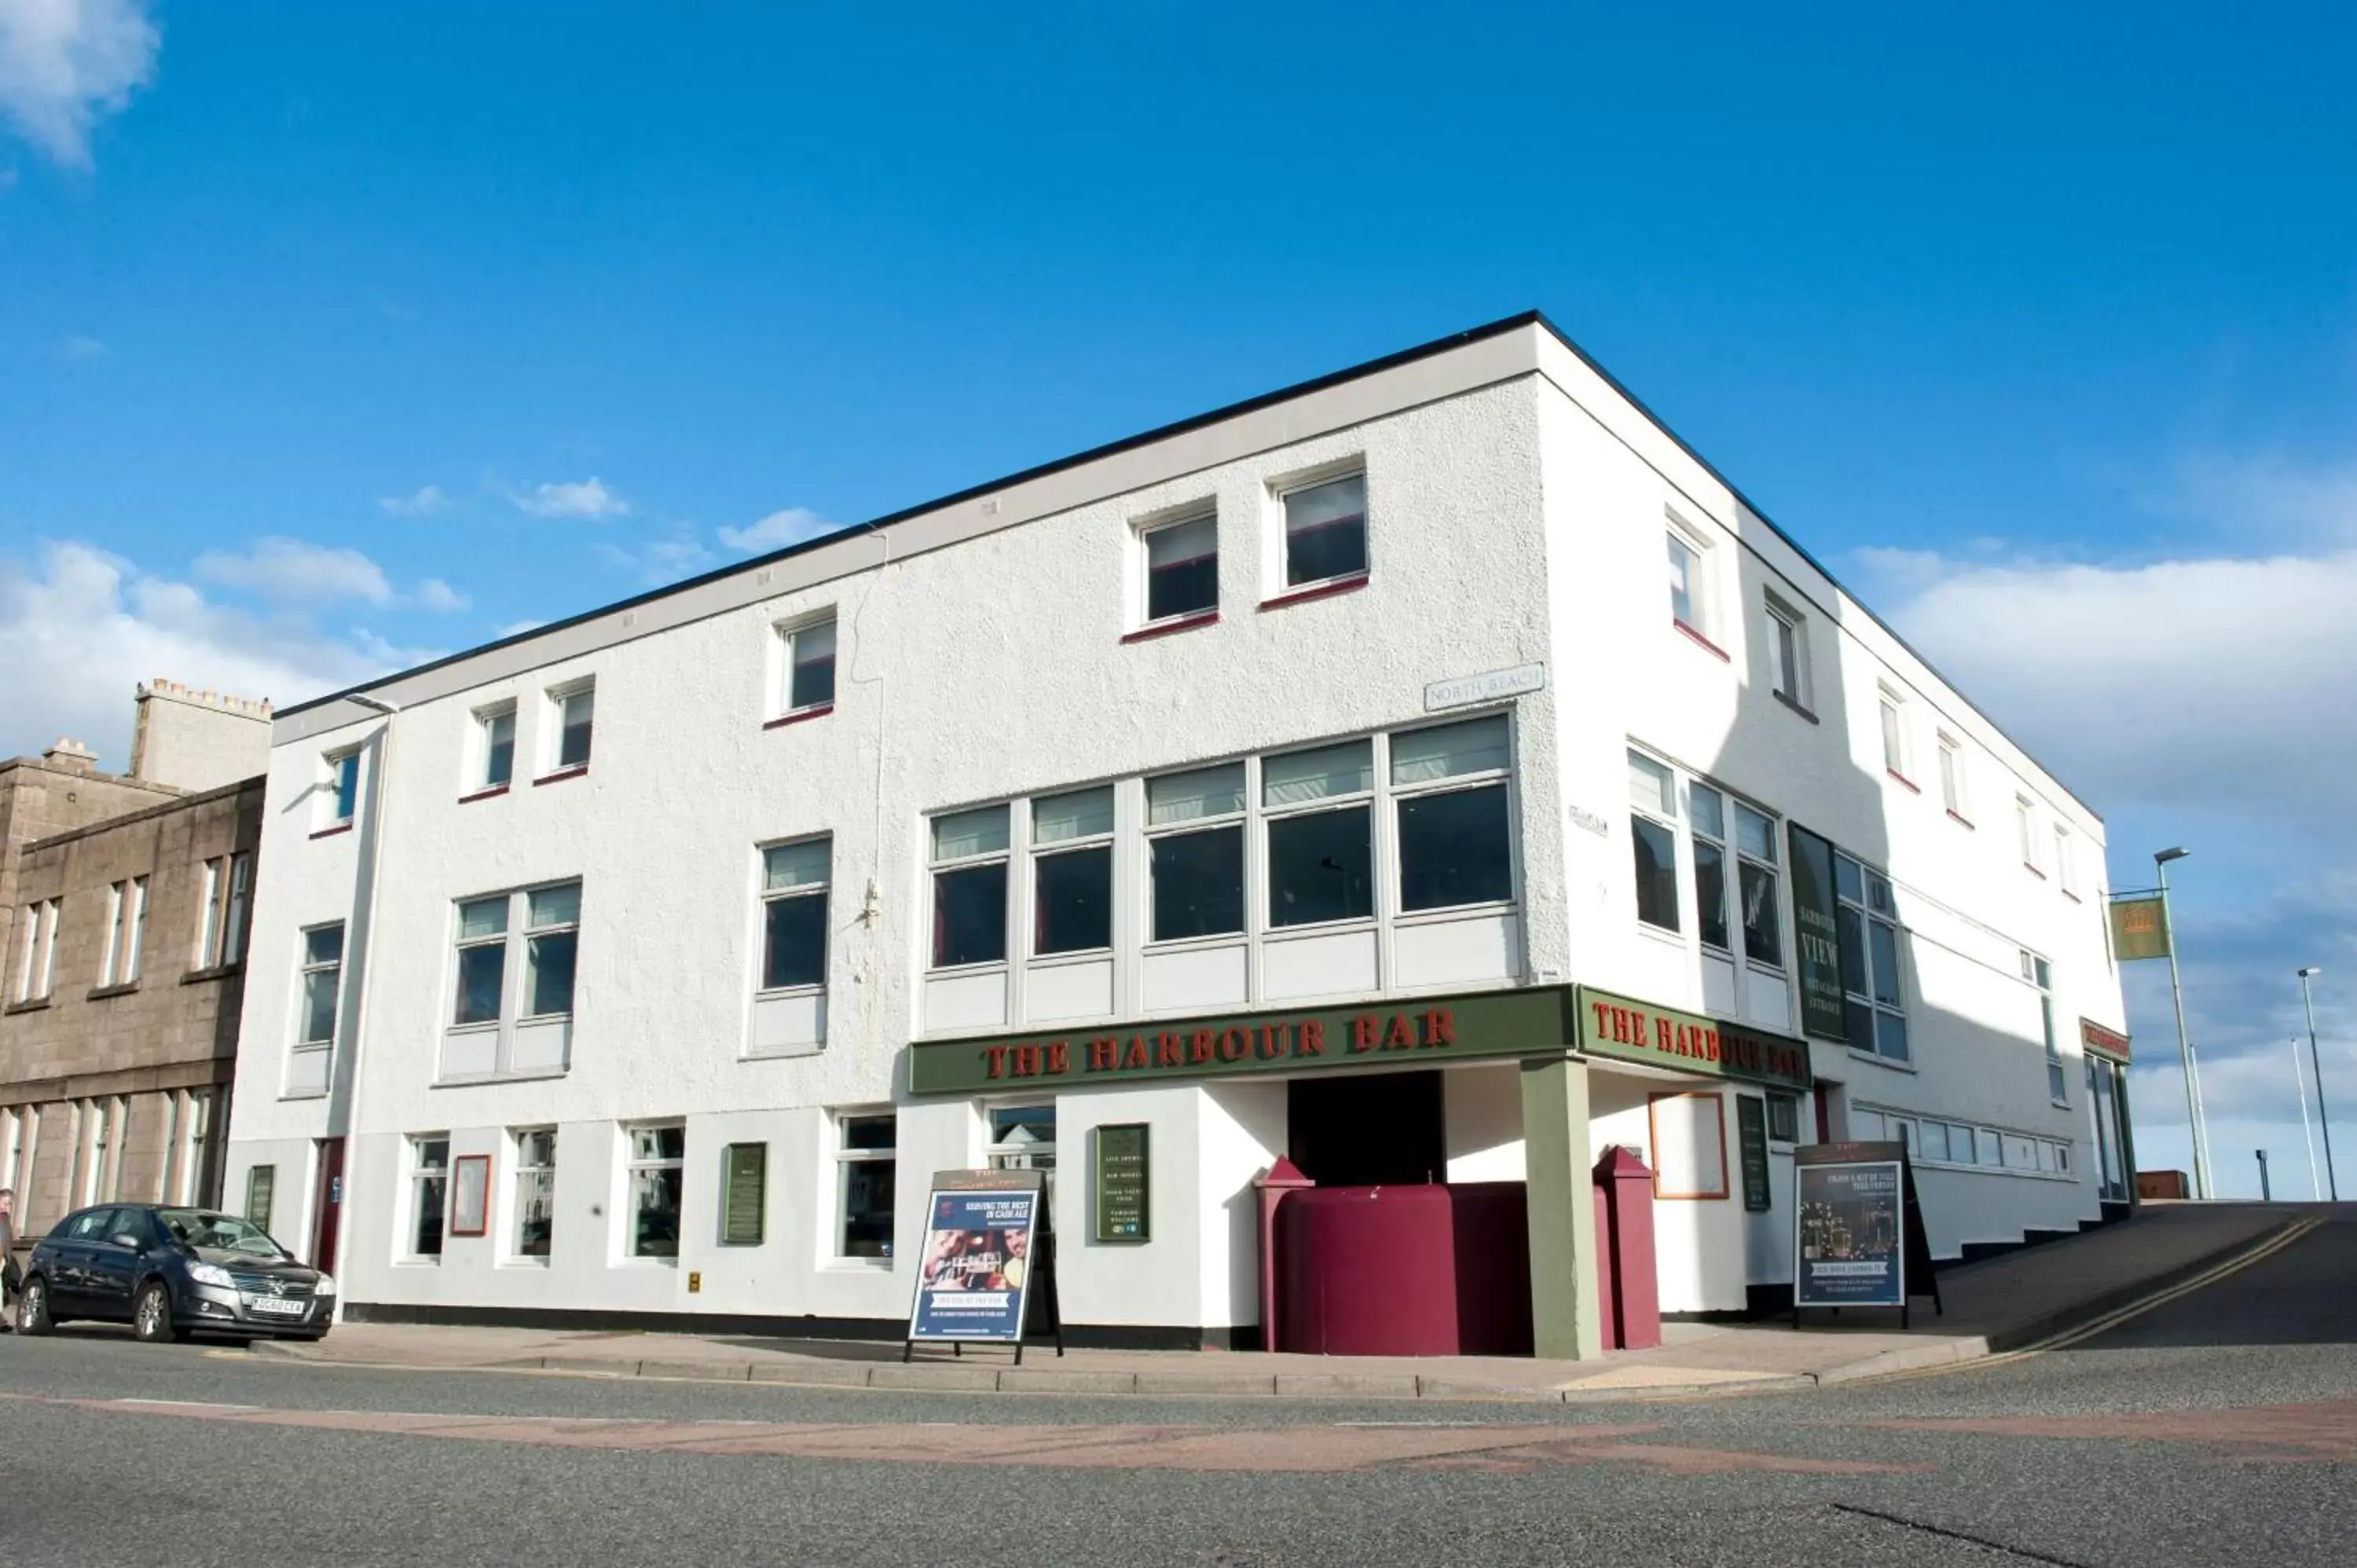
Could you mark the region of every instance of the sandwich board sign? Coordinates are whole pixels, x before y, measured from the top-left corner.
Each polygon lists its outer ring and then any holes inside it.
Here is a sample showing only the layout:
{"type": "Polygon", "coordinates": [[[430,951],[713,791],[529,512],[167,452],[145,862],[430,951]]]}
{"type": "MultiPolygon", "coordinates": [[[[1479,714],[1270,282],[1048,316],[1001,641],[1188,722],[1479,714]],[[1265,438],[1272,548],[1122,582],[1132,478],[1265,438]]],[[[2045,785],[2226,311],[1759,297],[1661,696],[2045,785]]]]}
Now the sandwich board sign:
{"type": "Polygon", "coordinates": [[[937,1171],[928,1197],[927,1217],[903,1359],[920,1342],[1012,1344],[1019,1359],[1043,1218],[1044,1181],[1040,1171],[996,1170],[937,1171]]]}
{"type": "Polygon", "coordinates": [[[1929,1295],[1943,1313],[1906,1146],[1902,1141],[1808,1144],[1794,1150],[1794,1318],[1805,1308],[1898,1307],[1904,1322],[1911,1296],[1929,1295]]]}

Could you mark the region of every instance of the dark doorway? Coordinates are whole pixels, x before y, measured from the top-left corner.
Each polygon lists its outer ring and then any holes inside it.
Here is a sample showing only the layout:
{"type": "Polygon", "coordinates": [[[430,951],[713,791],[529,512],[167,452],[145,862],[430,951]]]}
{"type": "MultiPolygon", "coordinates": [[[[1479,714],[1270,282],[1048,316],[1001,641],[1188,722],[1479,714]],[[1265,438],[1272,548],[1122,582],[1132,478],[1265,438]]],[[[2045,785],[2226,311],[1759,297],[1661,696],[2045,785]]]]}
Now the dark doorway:
{"type": "Polygon", "coordinates": [[[342,1203],[344,1139],[333,1138],[317,1142],[317,1180],[314,1197],[315,1209],[310,1257],[312,1266],[331,1273],[335,1269],[342,1203]]]}
{"type": "Polygon", "coordinates": [[[1437,1184],[1448,1178],[1441,1071],[1428,1070],[1292,1080],[1288,1087],[1288,1155],[1304,1175],[1324,1187],[1437,1184]]]}

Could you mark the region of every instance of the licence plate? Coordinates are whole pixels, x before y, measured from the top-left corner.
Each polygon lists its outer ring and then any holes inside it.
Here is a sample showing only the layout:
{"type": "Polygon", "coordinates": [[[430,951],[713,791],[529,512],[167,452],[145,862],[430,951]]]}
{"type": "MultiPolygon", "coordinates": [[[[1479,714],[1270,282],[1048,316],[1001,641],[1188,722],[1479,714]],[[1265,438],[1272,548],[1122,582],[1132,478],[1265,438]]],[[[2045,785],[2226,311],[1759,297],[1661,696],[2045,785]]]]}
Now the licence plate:
{"type": "Polygon", "coordinates": [[[309,1304],[304,1301],[265,1296],[246,1298],[250,1311],[271,1316],[300,1316],[307,1311],[309,1304]]]}

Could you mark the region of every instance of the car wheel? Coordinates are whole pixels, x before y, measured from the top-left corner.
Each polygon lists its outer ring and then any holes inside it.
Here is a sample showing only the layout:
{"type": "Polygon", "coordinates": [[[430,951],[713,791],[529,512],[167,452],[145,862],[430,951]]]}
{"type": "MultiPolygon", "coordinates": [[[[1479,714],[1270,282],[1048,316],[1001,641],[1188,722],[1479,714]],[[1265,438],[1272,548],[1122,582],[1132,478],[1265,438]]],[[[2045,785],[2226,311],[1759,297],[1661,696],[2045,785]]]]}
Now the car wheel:
{"type": "Polygon", "coordinates": [[[150,1281],[141,1288],[135,1305],[134,1326],[135,1337],[145,1343],[161,1343],[175,1341],[185,1337],[175,1324],[168,1288],[160,1281],[150,1281]]]}
{"type": "Polygon", "coordinates": [[[19,1330],[29,1337],[49,1334],[56,1326],[48,1306],[49,1297],[46,1280],[36,1274],[26,1281],[19,1298],[18,1312],[19,1330]]]}

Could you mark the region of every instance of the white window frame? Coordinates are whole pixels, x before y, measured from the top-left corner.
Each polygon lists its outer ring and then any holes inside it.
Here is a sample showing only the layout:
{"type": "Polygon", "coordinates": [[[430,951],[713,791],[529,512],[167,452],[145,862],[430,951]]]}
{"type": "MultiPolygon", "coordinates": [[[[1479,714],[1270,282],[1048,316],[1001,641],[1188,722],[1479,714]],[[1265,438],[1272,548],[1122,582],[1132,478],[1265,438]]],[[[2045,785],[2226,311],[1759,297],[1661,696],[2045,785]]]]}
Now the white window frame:
{"type": "Polygon", "coordinates": [[[1381,736],[1378,789],[1382,800],[1376,865],[1380,876],[1387,857],[1391,867],[1375,898],[1379,918],[1389,909],[1395,925],[1411,925],[1519,908],[1523,898],[1516,772],[1513,763],[1518,734],[1511,710],[1496,710],[1450,716],[1437,723],[1405,725],[1381,736]],[[1494,789],[1502,789],[1507,826],[1507,892],[1502,897],[1411,910],[1406,908],[1405,866],[1401,843],[1402,806],[1420,799],[1494,789]],[[1403,736],[1487,720],[1501,721],[1504,732],[1506,760],[1499,766],[1403,784],[1396,779],[1394,760],[1396,742],[1403,736]]]}
{"type": "Polygon", "coordinates": [[[1016,917],[1018,891],[1013,870],[1016,834],[1018,824],[1028,822],[1028,800],[1014,799],[930,813],[923,824],[928,868],[925,940],[925,970],[928,974],[982,973],[1007,967],[1020,938],[1016,917]],[[1006,865],[1001,952],[997,958],[944,964],[934,958],[938,948],[938,877],[984,867],[994,864],[1006,865]],[[1006,821],[1006,842],[1001,847],[948,858],[938,854],[938,823],[973,811],[1003,811],[1006,821]]]}
{"type": "Polygon", "coordinates": [[[814,897],[823,901],[831,900],[833,886],[833,839],[828,832],[768,842],[756,846],[756,876],[757,895],[754,989],[756,995],[764,998],[802,996],[824,993],[833,951],[831,913],[825,918],[819,979],[810,983],[797,983],[773,987],[768,983],[769,955],[768,911],[770,905],[791,899],[814,897]],[[828,867],[824,880],[815,885],[802,885],[773,890],[768,886],[768,854],[774,850],[800,848],[814,844],[825,848],[828,867]]]}
{"type": "Polygon", "coordinates": [[[61,920],[61,899],[51,898],[35,901],[24,907],[23,918],[25,936],[16,996],[18,1004],[45,1001],[52,997],[58,928],[61,920]]]}
{"type": "Polygon", "coordinates": [[[2059,889],[2067,897],[2077,898],[2073,839],[2068,825],[2057,820],[2053,826],[2055,879],[2059,889]]]}
{"type": "Polygon", "coordinates": [[[545,690],[544,710],[546,716],[544,763],[539,778],[545,779],[568,777],[587,771],[594,757],[596,721],[595,714],[597,682],[595,676],[586,676],[550,686],[545,690]],[[587,697],[590,703],[587,751],[580,760],[569,763],[562,760],[566,730],[565,716],[568,704],[576,698],[587,697]]]}
{"type": "MultiPolygon", "coordinates": [[[[1057,1165],[1056,1104],[1052,1094],[1043,1096],[986,1102],[982,1106],[985,1143],[985,1165],[991,1169],[1054,1171],[1057,1165]],[[1045,1139],[1011,1146],[1001,1139],[999,1118],[1016,1116],[1028,1112],[1044,1112],[1051,1135],[1045,1139]]],[[[1009,1127],[1030,1126],[1028,1122],[1009,1122],[1009,1127]]]]}
{"type": "Polygon", "coordinates": [[[516,765],[521,748],[521,710],[514,698],[508,698],[472,709],[468,774],[465,793],[469,797],[486,795],[511,789],[515,781],[516,765]],[[506,722],[508,752],[506,773],[501,777],[492,778],[491,769],[496,745],[494,729],[502,719],[506,722]]]}
{"type": "Polygon", "coordinates": [[[1909,746],[1908,699],[1887,684],[1878,686],[1882,757],[1887,773],[1902,782],[1912,784],[1910,749],[1909,746]]]}
{"type": "Polygon", "coordinates": [[[321,813],[321,832],[351,827],[357,819],[363,785],[362,746],[349,746],[322,754],[324,800],[321,813]],[[349,768],[351,782],[351,799],[348,809],[343,800],[343,779],[349,768]]]}
{"type": "Polygon", "coordinates": [[[1323,469],[1278,480],[1270,486],[1275,515],[1275,569],[1269,599],[1285,599],[1372,578],[1372,560],[1373,489],[1363,458],[1357,458],[1323,469]],[[1289,581],[1291,536],[1287,503],[1292,496],[1358,477],[1362,485],[1361,533],[1361,565],[1356,570],[1297,583],[1289,581]]]}
{"type": "Polygon", "coordinates": [[[2024,948],[2018,950],[2022,979],[2036,991],[2040,1004],[2043,1038],[2043,1051],[2050,1102],[2060,1108],[2069,1108],[2068,1078],[2057,1026],[2050,961],[2024,948]]]}
{"type": "Polygon", "coordinates": [[[1765,680],[1772,694],[1803,713],[1813,714],[1814,709],[1807,616],[1773,593],[1763,591],[1763,653],[1765,680]]]}
{"type": "Polygon", "coordinates": [[[2028,797],[2016,796],[2018,835],[2023,865],[2042,879],[2046,874],[2040,863],[2035,820],[2035,805],[2028,797]]]}
{"type": "Polygon", "coordinates": [[[1244,940],[1254,929],[1254,809],[1259,785],[1256,759],[1245,758],[1149,775],[1145,779],[1141,810],[1142,830],[1140,944],[1146,952],[1178,950],[1207,945],[1226,946],[1244,940]],[[1237,833],[1241,908],[1239,925],[1232,930],[1168,938],[1155,937],[1154,847],[1157,841],[1207,832],[1230,830],[1237,833]],[[1154,824],[1152,787],[1157,779],[1178,778],[1233,768],[1240,780],[1236,809],[1154,824]]]}
{"type": "Polygon", "coordinates": [[[126,988],[136,984],[141,973],[146,914],[148,877],[137,876],[114,883],[109,886],[107,935],[98,989],[126,988]]]}
{"type": "Polygon", "coordinates": [[[1214,499],[1158,513],[1133,523],[1134,590],[1137,597],[1131,623],[1138,630],[1169,628],[1218,618],[1220,611],[1219,570],[1220,550],[1219,510],[1214,499]],[[1152,616],[1152,541],[1156,536],[1208,521],[1211,526],[1212,542],[1213,585],[1211,604],[1158,617],[1152,616]]]}
{"type": "Polygon", "coordinates": [[[450,1137],[447,1132],[411,1134],[406,1140],[405,1160],[406,1175],[404,1212],[399,1243],[399,1261],[412,1264],[438,1266],[448,1247],[453,1164],[450,1137]],[[427,1211],[428,1190],[438,1183],[439,1190],[432,1201],[440,1212],[442,1221],[436,1251],[426,1252],[418,1250],[419,1222],[427,1211]],[[438,1144],[443,1158],[438,1167],[425,1164],[428,1148],[438,1144]]]}
{"type": "MultiPolygon", "coordinates": [[[[1706,780],[1687,779],[1673,768],[1673,788],[1683,790],[1685,819],[1683,859],[1688,864],[1678,867],[1675,874],[1682,884],[1691,882],[1695,908],[1695,938],[1705,951],[1733,961],[1740,950],[1740,899],[1738,891],[1737,860],[1727,827],[1731,800],[1726,790],[1706,780]],[[1706,844],[1718,851],[1720,868],[1720,921],[1727,935],[1725,943],[1712,943],[1706,934],[1700,875],[1701,849],[1706,844]],[[1696,792],[1706,793],[1717,799],[1720,829],[1716,834],[1706,830],[1695,804],[1696,792]]],[[[1674,839],[1679,832],[1675,825],[1669,824],[1674,839]]]]}
{"type": "Polygon", "coordinates": [[[1943,730],[1937,733],[1938,763],[1943,809],[1959,822],[1970,825],[1964,746],[1958,738],[1943,730]]]}
{"type": "Polygon", "coordinates": [[[1334,932],[1372,929],[1397,902],[1389,897],[1383,850],[1385,805],[1381,787],[1388,779],[1389,757],[1373,735],[1273,749],[1257,759],[1261,766],[1254,769],[1255,820],[1254,849],[1260,872],[1257,889],[1248,888],[1247,920],[1256,921],[1264,935],[1280,940],[1311,932],[1334,932]],[[1362,808],[1366,815],[1369,843],[1369,907],[1366,915],[1279,925],[1274,917],[1274,859],[1269,840],[1275,823],[1362,808]],[[1275,806],[1267,803],[1266,763],[1279,758],[1360,744],[1367,747],[1367,781],[1363,789],[1275,806]]]}
{"type": "Polygon", "coordinates": [[[1677,592],[1674,582],[1671,589],[1672,623],[1699,637],[1716,648],[1719,633],[1713,585],[1714,560],[1711,542],[1674,511],[1665,519],[1665,543],[1686,553],[1685,596],[1688,614],[1681,618],[1677,613],[1677,592]]]}
{"type": "Polygon", "coordinates": [[[444,1035],[498,1033],[494,1067],[487,1073],[442,1076],[437,1059],[437,1082],[471,1082],[513,1076],[531,1078],[561,1076],[570,1069],[534,1068],[521,1073],[513,1065],[515,1033],[520,1026],[573,1020],[578,1014],[580,935],[586,890],[585,878],[575,876],[460,897],[450,901],[451,924],[447,944],[447,998],[442,1010],[444,1035]],[[576,939],[574,992],[565,1009],[543,1013],[528,1012],[533,939],[570,934],[576,939]],[[491,946],[495,942],[502,946],[500,1004],[496,1018],[458,1023],[455,1015],[461,993],[460,954],[467,950],[491,946]],[[505,925],[496,936],[463,937],[462,908],[496,899],[506,900],[505,925]],[[568,887],[576,888],[574,918],[532,925],[533,897],[568,887]]]}
{"type": "Polygon", "coordinates": [[[1884,1065],[1910,1069],[1914,1068],[1912,1026],[1909,1010],[1904,945],[1900,939],[1907,929],[1897,915],[1895,891],[1887,875],[1853,855],[1836,850],[1835,887],[1837,908],[1855,912],[1860,921],[1860,954],[1868,970],[1861,989],[1849,989],[1846,1000],[1864,1004],[1875,1020],[1875,1039],[1863,1046],[1855,1041],[1847,1042],[1852,1053],[1884,1065]],[[1896,1004],[1883,1003],[1874,995],[1874,929],[1878,926],[1889,929],[1894,969],[1891,978],[1896,1004]],[[1890,1056],[1881,1049],[1881,1016],[1897,1017],[1907,1047],[1905,1056],[1890,1056]],[[1840,862],[1847,861],[1858,873],[1861,897],[1854,899],[1841,889],[1840,862]],[[1879,908],[1874,892],[1878,885],[1885,895],[1879,908]]]}
{"type": "Polygon", "coordinates": [[[826,1247],[829,1266],[890,1269],[899,1251],[898,1124],[897,1106],[845,1107],[830,1113],[834,1175],[833,1221],[826,1247]],[[850,1216],[848,1177],[851,1167],[861,1164],[888,1163],[895,1166],[895,1206],[893,1235],[881,1256],[850,1253],[844,1250],[850,1216]],[[846,1144],[851,1123],[876,1119],[888,1120],[893,1122],[894,1140],[890,1147],[853,1149],[846,1144]]]}
{"type": "Polygon", "coordinates": [[[676,1267],[687,1240],[684,1219],[687,1201],[685,1173],[687,1148],[685,1122],[677,1119],[628,1123],[623,1126],[622,1200],[615,1208],[624,1229],[619,1239],[620,1258],[627,1265],[676,1267]],[[639,1176],[668,1170],[678,1174],[680,1232],[674,1237],[673,1253],[641,1252],[637,1250],[640,1210],[637,1193],[639,1176]],[[637,1152],[635,1133],[674,1130],[680,1133],[678,1156],[640,1157],[637,1152]]]}
{"type": "Polygon", "coordinates": [[[547,1268],[553,1261],[554,1217],[557,1157],[559,1150],[559,1128],[554,1124],[542,1124],[510,1129],[510,1153],[512,1163],[512,1209],[507,1228],[507,1262],[522,1266],[547,1268]],[[536,1255],[524,1251],[522,1232],[532,1198],[532,1184],[545,1181],[545,1197],[550,1212],[551,1235],[549,1251],[536,1255]],[[529,1161],[532,1140],[544,1136],[548,1140],[546,1161],[529,1161]]]}
{"type": "MultiPolygon", "coordinates": [[[[1017,905],[1031,914],[1020,935],[1027,963],[1040,964],[1101,961],[1118,949],[1123,883],[1121,859],[1117,848],[1119,815],[1118,787],[1110,783],[1030,795],[1023,802],[1028,880],[1017,905]],[[1039,878],[1042,863],[1070,854],[1098,850],[1104,851],[1107,880],[1107,940],[1102,946],[1046,951],[1039,950],[1039,878]],[[1110,824],[1101,832],[1045,842],[1039,836],[1039,807],[1073,796],[1103,792],[1110,809],[1110,824]]],[[[1016,934],[1010,929],[1010,946],[1016,934]]]]}
{"type": "MultiPolygon", "coordinates": [[[[1632,789],[1629,803],[1632,818],[1629,863],[1634,889],[1636,832],[1633,819],[1641,818],[1670,833],[1672,884],[1678,907],[1673,912],[1676,924],[1664,926],[1644,918],[1641,899],[1635,902],[1637,929],[1652,937],[1684,942],[1689,939],[1684,921],[1687,908],[1695,902],[1688,895],[1692,881],[1690,851],[1684,847],[1685,825],[1681,820],[1690,804],[1682,787],[1680,770],[1663,758],[1632,746],[1627,747],[1628,757],[1663,770],[1667,775],[1671,805],[1662,806],[1657,796],[1650,804],[1639,805],[1632,789]]],[[[1698,910],[1695,936],[1699,937],[1698,910]]]]}
{"type": "Polygon", "coordinates": [[[831,711],[836,703],[841,683],[842,634],[834,605],[778,622],[774,626],[776,673],[771,702],[773,719],[813,718],[831,711]],[[793,702],[796,642],[802,636],[823,628],[832,632],[835,643],[828,690],[824,698],[799,704],[793,702]]]}
{"type": "MultiPolygon", "coordinates": [[[[301,928],[297,934],[297,972],[290,1057],[296,1058],[314,1053],[326,1053],[330,1059],[328,1068],[319,1075],[323,1083],[332,1082],[332,1055],[340,1033],[343,1002],[342,979],[350,936],[343,921],[338,920],[301,928]],[[333,972],[335,979],[334,996],[329,1015],[329,1036],[324,1040],[306,1039],[303,1033],[308,1025],[308,991],[313,976],[333,972]],[[334,929],[339,934],[337,958],[331,961],[312,960],[309,941],[315,933],[334,929]]],[[[290,1080],[298,1076],[289,1069],[290,1080]]]]}

